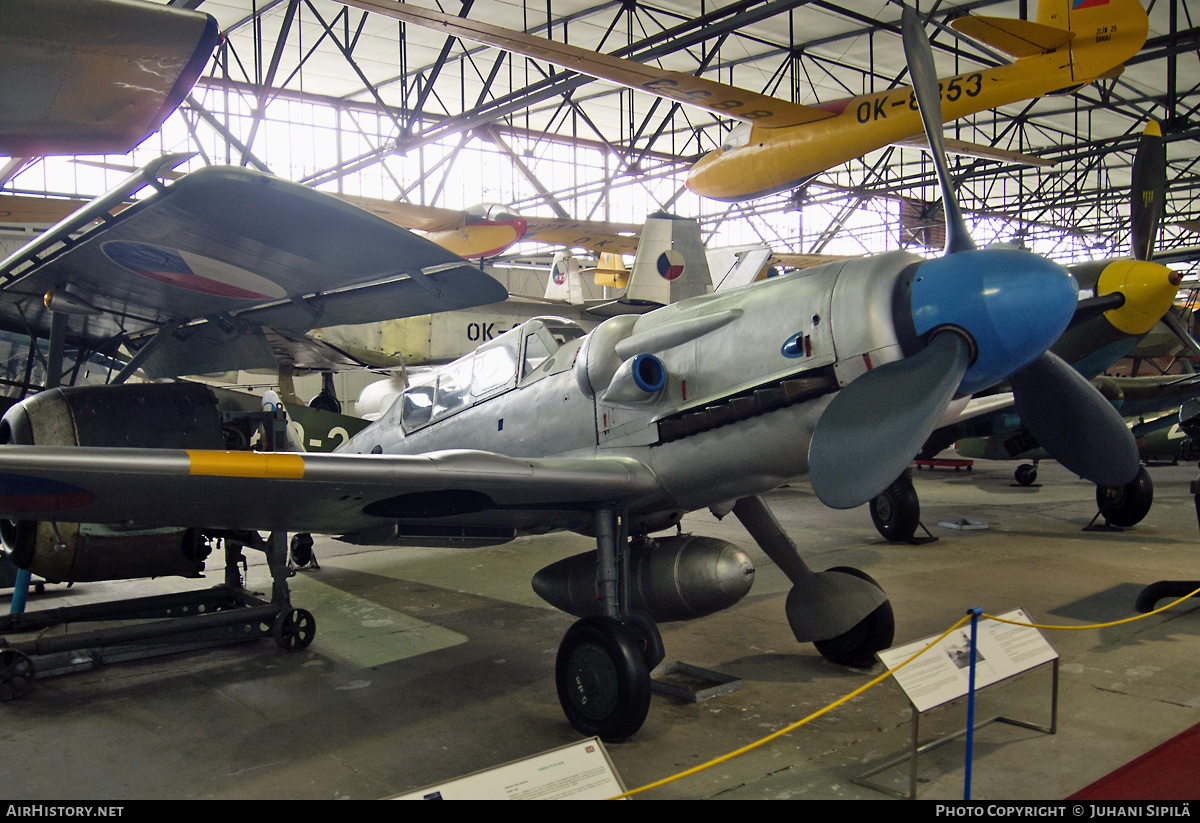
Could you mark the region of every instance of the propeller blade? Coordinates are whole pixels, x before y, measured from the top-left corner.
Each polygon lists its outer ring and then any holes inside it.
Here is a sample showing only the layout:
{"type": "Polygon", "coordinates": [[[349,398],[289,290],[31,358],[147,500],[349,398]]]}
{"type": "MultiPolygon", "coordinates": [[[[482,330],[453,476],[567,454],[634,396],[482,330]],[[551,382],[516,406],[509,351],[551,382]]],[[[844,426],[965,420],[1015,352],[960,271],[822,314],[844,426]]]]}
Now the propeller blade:
{"type": "Polygon", "coordinates": [[[942,192],[944,212],[946,219],[946,254],[977,248],[970,236],[953,188],[945,147],[941,95],[931,48],[918,15],[914,10],[906,6],[902,14],[902,34],[905,53],[919,110],[932,154],[942,192]]]}
{"type": "Polygon", "coordinates": [[[1022,422],[1050,455],[1068,469],[1090,481],[1104,486],[1123,486],[1133,481],[1139,469],[1139,458],[1134,438],[1120,415],[1091,383],[1059,357],[1046,351],[1035,361],[1010,378],[1016,410],[1022,422]]]}
{"type": "Polygon", "coordinates": [[[961,335],[952,332],[938,334],[916,355],[876,367],[852,381],[837,394],[818,420],[809,448],[809,471],[814,491],[822,502],[833,508],[852,508],[868,501],[888,487],[903,472],[939,422],[956,391],[970,362],[970,345],[961,335]]]}
{"type": "Polygon", "coordinates": [[[1139,142],[1132,169],[1131,190],[1131,236],[1132,256],[1138,260],[1151,260],[1160,221],[1164,210],[1166,166],[1165,147],[1158,122],[1150,120],[1139,142]]]}
{"type": "Polygon", "coordinates": [[[1171,308],[1162,318],[1162,322],[1175,334],[1190,356],[1200,358],[1200,345],[1192,336],[1179,316],[1171,308]]]}

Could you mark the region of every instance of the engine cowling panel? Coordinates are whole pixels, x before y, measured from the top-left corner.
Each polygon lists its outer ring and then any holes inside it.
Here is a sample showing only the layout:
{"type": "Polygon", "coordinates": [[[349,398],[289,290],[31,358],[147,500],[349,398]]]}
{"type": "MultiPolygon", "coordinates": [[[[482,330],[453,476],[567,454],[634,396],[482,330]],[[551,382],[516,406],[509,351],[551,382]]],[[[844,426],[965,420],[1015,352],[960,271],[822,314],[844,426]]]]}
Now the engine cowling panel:
{"type": "MultiPolygon", "coordinates": [[[[201,385],[180,383],[64,388],[45,391],[11,408],[0,421],[0,443],[31,445],[209,449],[225,448],[220,418],[213,393],[201,385]]],[[[127,530],[114,526],[65,522],[0,520],[0,540],[13,563],[51,582],[91,581],[154,576],[196,576],[202,571],[207,548],[196,529],[127,530]]]]}

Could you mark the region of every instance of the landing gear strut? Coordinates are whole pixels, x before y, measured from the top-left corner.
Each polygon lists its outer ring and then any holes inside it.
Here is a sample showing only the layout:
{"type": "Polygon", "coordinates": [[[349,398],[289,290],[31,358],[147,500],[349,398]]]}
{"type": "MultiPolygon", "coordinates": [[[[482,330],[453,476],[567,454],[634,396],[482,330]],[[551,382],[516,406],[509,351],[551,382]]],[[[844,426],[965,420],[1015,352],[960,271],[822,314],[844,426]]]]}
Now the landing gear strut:
{"type": "Polygon", "coordinates": [[[640,729],[648,713],[651,693],[650,670],[662,657],[662,641],[653,620],[643,614],[631,614],[627,606],[628,561],[621,548],[627,545],[623,518],[611,507],[596,512],[598,565],[598,589],[604,611],[603,615],[580,618],[568,631],[560,645],[556,661],[556,687],[561,706],[572,726],[585,735],[598,736],[607,742],[626,739],[640,729]]]}
{"type": "Polygon", "coordinates": [[[847,567],[836,567],[823,572],[812,572],[801,558],[798,549],[760,497],[740,498],[732,511],[762,549],[788,577],[793,584],[785,605],[788,622],[799,642],[813,642],[819,652],[831,662],[856,667],[872,666],[875,653],[890,647],[894,634],[894,619],[890,602],[878,584],[863,572],[847,567]]]}

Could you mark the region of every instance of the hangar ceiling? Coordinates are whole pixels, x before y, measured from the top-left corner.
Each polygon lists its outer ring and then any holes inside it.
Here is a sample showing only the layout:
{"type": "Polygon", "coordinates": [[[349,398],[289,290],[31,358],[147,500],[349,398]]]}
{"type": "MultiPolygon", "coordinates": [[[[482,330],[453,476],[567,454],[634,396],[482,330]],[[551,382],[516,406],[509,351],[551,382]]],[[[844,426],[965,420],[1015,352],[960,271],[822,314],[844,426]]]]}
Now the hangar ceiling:
{"type": "MultiPolygon", "coordinates": [[[[327,0],[177,0],[215,16],[225,36],[215,58],[182,109],[172,137],[147,146],[127,163],[164,150],[199,150],[198,162],[244,163],[323,188],[457,208],[467,206],[460,181],[499,180],[478,189],[483,198],[509,203],[524,213],[634,222],[658,207],[697,217],[714,245],[763,241],[780,251],[858,253],[914,242],[903,228],[937,217],[934,167],[918,148],[890,146],[817,176],[801,189],[735,205],[697,198],[683,187],[684,172],[699,155],[719,145],[733,122],[528,59],[457,40],[327,0]],[[305,145],[325,117],[339,122],[317,145],[305,145]],[[306,120],[309,131],[280,132],[280,118],[306,120]]],[[[1195,245],[1200,237],[1176,224],[1200,219],[1200,55],[1200,12],[1185,0],[1146,0],[1151,25],[1147,43],[1121,76],[1061,95],[1020,103],[947,124],[947,136],[1039,157],[1056,165],[1043,167],[960,156],[952,158],[964,210],[977,224],[976,239],[1025,242],[1062,260],[1127,252],[1129,171],[1137,138],[1149,117],[1163,121],[1168,154],[1168,198],[1160,249],[1195,245]]],[[[907,83],[899,27],[901,4],[882,0],[741,0],[737,2],[538,0],[415,0],[415,4],[605,52],[613,52],[809,105],[907,83]]],[[[948,21],[965,13],[1032,18],[1037,0],[922,1],[940,74],[994,65],[1005,59],[948,28],[948,21]]],[[[43,174],[45,189],[61,194],[96,194],[81,182],[65,189],[43,174]]],[[[38,178],[35,170],[10,184],[27,191],[38,178]]]]}

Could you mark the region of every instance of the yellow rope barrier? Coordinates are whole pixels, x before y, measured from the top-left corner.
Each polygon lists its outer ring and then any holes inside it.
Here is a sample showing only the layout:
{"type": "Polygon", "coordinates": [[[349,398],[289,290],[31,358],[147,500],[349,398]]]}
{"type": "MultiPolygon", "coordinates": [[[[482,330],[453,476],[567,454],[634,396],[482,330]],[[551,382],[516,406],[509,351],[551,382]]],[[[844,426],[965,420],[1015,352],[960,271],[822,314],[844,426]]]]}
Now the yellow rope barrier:
{"type": "Polygon", "coordinates": [[[1115,626],[1140,620],[1165,611],[1194,596],[1200,594],[1200,587],[1190,593],[1164,606],[1144,614],[1105,623],[1076,626],[1046,625],[1007,620],[987,614],[981,616],[998,622],[1047,630],[1078,630],[1104,628],[1115,626]]]}
{"type": "MultiPolygon", "coordinates": [[[[792,724],[759,740],[704,763],[668,777],[625,792],[610,799],[623,799],[670,783],[708,769],[746,753],[797,729],[836,708],[872,688],[912,662],[970,619],[970,612],[956,622],[933,641],[892,669],[886,671],[862,686],[823,708],[792,724]]],[[[1165,611],[1200,593],[1200,588],[1162,607],[1147,613],[1112,622],[1077,626],[1045,625],[1007,620],[985,614],[980,616],[998,622],[1047,630],[1076,630],[1104,628],[1140,620],[1165,611]]]]}
{"type": "Polygon", "coordinates": [[[611,799],[622,799],[675,781],[707,769],[748,752],[782,736],[804,725],[861,694],[889,677],[895,672],[912,662],[945,637],[968,621],[969,616],[964,616],[934,641],[895,667],[883,673],[857,689],[810,715],[766,737],[719,757],[669,777],[626,792],[611,799]]]}

